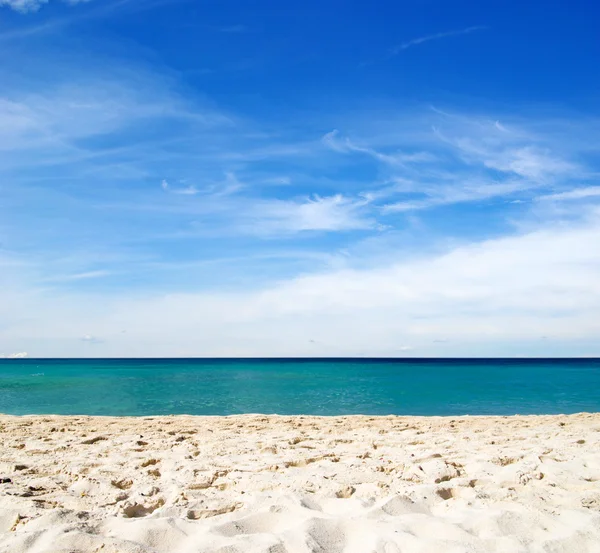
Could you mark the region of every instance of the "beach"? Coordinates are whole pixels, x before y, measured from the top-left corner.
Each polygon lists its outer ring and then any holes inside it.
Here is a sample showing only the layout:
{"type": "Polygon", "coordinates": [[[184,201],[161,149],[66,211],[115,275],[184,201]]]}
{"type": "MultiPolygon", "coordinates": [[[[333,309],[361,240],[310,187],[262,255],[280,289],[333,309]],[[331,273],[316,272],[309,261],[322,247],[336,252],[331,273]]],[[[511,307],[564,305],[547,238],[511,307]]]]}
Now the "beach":
{"type": "Polygon", "coordinates": [[[246,415],[223,417],[175,416],[158,417],[0,416],[0,553],[66,552],[138,553],[161,552],[277,553],[574,552],[598,552],[600,542],[600,413],[562,416],[463,417],[335,417],[246,415]]]}

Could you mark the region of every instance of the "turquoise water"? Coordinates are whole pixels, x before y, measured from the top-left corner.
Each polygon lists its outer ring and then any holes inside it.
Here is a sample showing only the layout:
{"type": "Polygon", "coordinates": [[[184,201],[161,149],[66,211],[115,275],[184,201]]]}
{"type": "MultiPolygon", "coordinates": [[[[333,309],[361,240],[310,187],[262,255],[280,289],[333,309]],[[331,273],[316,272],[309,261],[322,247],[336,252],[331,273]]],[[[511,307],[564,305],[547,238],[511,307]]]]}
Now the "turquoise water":
{"type": "Polygon", "coordinates": [[[166,414],[220,415],[242,413],[265,413],[331,415],[350,414],[474,415],[549,414],[600,411],[600,360],[371,360],[367,359],[303,360],[201,360],[193,359],[159,360],[29,360],[0,360],[0,413],[17,414],[151,415],[166,414]]]}

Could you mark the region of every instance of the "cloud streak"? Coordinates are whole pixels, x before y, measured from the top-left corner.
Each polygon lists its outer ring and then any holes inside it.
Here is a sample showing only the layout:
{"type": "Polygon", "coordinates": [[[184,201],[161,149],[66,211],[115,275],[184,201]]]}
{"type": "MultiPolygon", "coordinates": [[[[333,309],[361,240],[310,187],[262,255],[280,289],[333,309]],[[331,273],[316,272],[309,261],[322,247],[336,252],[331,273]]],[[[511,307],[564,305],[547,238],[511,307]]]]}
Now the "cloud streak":
{"type": "Polygon", "coordinates": [[[537,200],[544,201],[559,201],[580,200],[584,200],[592,198],[600,198],[600,186],[590,186],[586,187],[582,187],[567,191],[540,196],[537,200]]]}
{"type": "Polygon", "coordinates": [[[384,163],[392,165],[404,165],[410,163],[428,162],[435,159],[431,153],[418,151],[413,153],[395,152],[388,154],[381,153],[374,149],[369,147],[356,145],[347,137],[341,138],[338,130],[334,130],[322,136],[322,141],[328,148],[341,153],[350,153],[354,152],[366,155],[384,163]]]}
{"type": "Polygon", "coordinates": [[[378,225],[375,219],[368,216],[367,211],[369,200],[365,198],[349,198],[339,194],[327,197],[315,196],[310,198],[293,200],[275,200],[256,203],[252,211],[257,215],[250,215],[249,231],[261,234],[293,233],[310,231],[337,232],[366,229],[376,229],[378,225]]]}
{"type": "MultiPolygon", "coordinates": [[[[406,143],[404,150],[395,145],[392,149],[372,146],[369,142],[378,140],[377,135],[358,141],[345,137],[335,130],[323,136],[322,142],[331,151],[355,159],[359,156],[370,159],[385,172],[384,185],[363,191],[385,213],[419,211],[451,205],[485,201],[497,198],[511,198],[515,203],[545,195],[549,190],[585,179],[593,178],[587,169],[565,155],[548,136],[537,136],[513,124],[503,125],[498,120],[468,116],[455,117],[435,109],[440,116],[428,139],[411,140],[409,133],[406,138],[400,134],[398,143],[406,143]]],[[[591,187],[573,194],[595,195],[595,188],[591,187]]]]}
{"type": "Polygon", "coordinates": [[[424,36],[404,42],[392,50],[393,55],[396,55],[407,49],[427,42],[463,35],[469,34],[487,29],[487,26],[472,26],[459,30],[447,31],[424,36]]]}
{"type": "MultiPolygon", "coordinates": [[[[49,2],[49,0],[0,0],[0,6],[6,6],[21,13],[37,12],[41,7],[49,2]]],[[[91,0],[63,0],[64,3],[71,5],[87,2],[91,0]]]]}
{"type": "Polygon", "coordinates": [[[110,275],[111,273],[105,270],[97,270],[93,271],[89,271],[80,273],[77,273],[55,277],[53,281],[65,282],[86,280],[102,278],[110,275]]]}

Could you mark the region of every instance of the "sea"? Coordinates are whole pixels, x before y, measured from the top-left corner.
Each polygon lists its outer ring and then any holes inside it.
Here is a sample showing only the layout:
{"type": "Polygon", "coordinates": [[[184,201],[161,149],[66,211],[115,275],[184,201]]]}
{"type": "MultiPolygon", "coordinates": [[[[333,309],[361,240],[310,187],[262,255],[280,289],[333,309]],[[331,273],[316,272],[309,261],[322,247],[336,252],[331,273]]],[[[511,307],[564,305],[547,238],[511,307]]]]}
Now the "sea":
{"type": "Polygon", "coordinates": [[[600,359],[344,359],[24,359],[0,360],[0,413],[17,415],[37,414],[136,416],[181,414],[200,415],[225,415],[249,413],[296,415],[485,415],[552,414],[600,411],[600,359]]]}

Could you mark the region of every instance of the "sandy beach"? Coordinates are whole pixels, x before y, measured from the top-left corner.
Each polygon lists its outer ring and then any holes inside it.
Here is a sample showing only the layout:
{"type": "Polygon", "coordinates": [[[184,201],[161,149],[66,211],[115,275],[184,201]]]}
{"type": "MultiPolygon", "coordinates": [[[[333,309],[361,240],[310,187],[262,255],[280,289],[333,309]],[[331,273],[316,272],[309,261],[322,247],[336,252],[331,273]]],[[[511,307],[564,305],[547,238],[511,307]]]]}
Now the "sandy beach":
{"type": "Polygon", "coordinates": [[[600,552],[600,413],[565,416],[495,417],[353,417],[267,416],[198,417],[186,416],[129,418],[42,416],[0,416],[0,549],[1,553],[84,552],[121,553],[263,553],[444,553],[600,552]]]}

